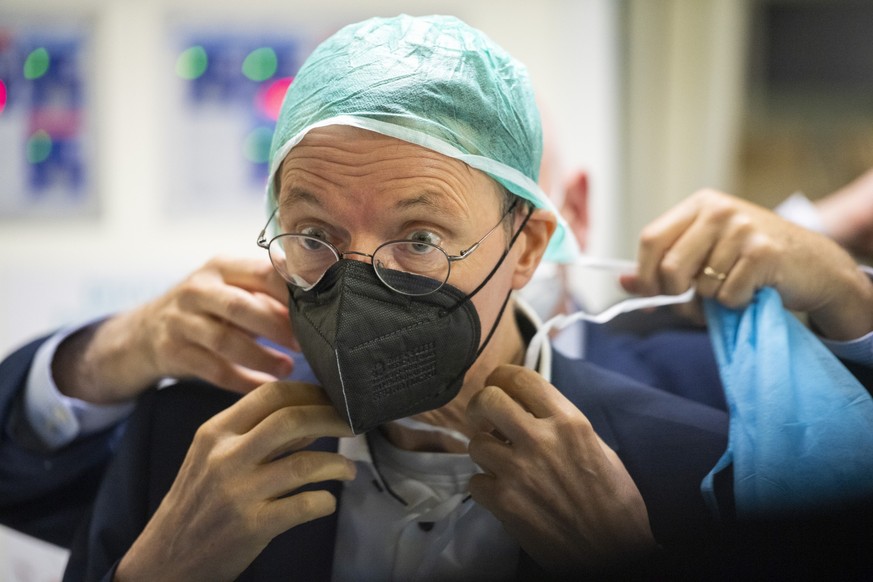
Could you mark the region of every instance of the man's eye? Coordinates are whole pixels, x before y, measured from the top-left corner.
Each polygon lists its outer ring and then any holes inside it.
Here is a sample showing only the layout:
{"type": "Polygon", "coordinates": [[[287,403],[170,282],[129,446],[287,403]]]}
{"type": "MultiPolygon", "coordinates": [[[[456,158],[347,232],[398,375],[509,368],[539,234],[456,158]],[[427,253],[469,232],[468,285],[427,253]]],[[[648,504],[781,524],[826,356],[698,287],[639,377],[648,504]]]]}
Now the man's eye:
{"type": "Polygon", "coordinates": [[[328,238],[327,233],[322,229],[314,227],[307,227],[300,230],[298,234],[302,234],[310,237],[315,238],[326,241],[328,238]]]}
{"type": "Polygon", "coordinates": [[[411,248],[414,252],[423,254],[434,250],[432,245],[438,246],[442,240],[435,234],[428,231],[416,231],[411,234],[408,239],[414,243],[420,242],[429,244],[411,244],[411,248]]]}
{"type": "Polygon", "coordinates": [[[321,251],[327,248],[325,244],[318,241],[321,239],[299,237],[299,241],[301,246],[307,250],[312,251],[321,251]]]}
{"type": "Polygon", "coordinates": [[[324,230],[313,227],[308,227],[301,230],[298,234],[306,235],[306,236],[311,238],[300,238],[300,244],[308,250],[315,251],[324,250],[327,246],[317,241],[323,241],[327,242],[327,235],[324,230]]]}

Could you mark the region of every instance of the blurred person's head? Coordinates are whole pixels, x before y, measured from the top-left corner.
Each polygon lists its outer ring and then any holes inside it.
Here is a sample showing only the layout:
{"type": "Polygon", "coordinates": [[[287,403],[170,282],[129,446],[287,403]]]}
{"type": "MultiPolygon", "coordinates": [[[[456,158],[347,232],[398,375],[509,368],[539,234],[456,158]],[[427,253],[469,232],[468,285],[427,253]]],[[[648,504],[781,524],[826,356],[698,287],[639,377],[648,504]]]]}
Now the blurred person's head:
{"type": "MultiPolygon", "coordinates": [[[[565,222],[569,232],[575,240],[581,252],[586,251],[589,231],[589,179],[586,171],[575,167],[569,170],[559,144],[558,131],[545,98],[539,96],[537,101],[541,113],[543,146],[538,182],[542,190],[551,200],[565,222]]],[[[522,297],[537,313],[541,318],[546,319],[558,314],[574,311],[584,301],[581,290],[584,284],[573,279],[579,275],[578,270],[559,262],[545,260],[541,264],[532,280],[520,293],[522,297]]]]}

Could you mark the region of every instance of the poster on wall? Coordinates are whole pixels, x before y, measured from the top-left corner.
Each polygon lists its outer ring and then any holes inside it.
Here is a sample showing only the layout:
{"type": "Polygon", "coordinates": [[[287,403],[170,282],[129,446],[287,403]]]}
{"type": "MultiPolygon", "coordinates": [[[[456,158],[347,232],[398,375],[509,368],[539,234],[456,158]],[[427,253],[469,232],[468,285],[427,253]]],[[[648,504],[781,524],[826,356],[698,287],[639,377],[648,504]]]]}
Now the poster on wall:
{"type": "Polygon", "coordinates": [[[213,30],[184,28],[172,35],[174,87],[167,134],[169,174],[166,209],[170,217],[182,218],[205,214],[232,216],[241,212],[262,214],[270,143],[281,102],[298,69],[317,41],[311,34],[286,31],[274,34],[239,30],[224,26],[213,30]]]}
{"type": "Polygon", "coordinates": [[[97,215],[98,205],[93,174],[93,134],[89,110],[90,86],[89,26],[80,23],[56,24],[7,24],[8,20],[0,20],[0,178],[0,220],[28,217],[56,217],[73,218],[97,215]]]}

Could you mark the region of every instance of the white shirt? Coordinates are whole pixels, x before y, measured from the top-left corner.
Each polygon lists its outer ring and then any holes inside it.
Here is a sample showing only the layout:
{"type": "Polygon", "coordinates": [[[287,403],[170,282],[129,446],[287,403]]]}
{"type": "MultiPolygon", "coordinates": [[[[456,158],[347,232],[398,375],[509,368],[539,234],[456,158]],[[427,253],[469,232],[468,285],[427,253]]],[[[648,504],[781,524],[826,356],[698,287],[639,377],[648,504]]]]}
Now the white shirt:
{"type": "Polygon", "coordinates": [[[340,501],[332,581],[337,582],[373,580],[384,581],[427,580],[504,580],[514,578],[521,549],[493,515],[468,496],[468,484],[471,476],[480,471],[467,454],[413,452],[396,448],[376,430],[367,434],[340,440],[339,452],[357,464],[357,479],[346,484],[340,501]]]}

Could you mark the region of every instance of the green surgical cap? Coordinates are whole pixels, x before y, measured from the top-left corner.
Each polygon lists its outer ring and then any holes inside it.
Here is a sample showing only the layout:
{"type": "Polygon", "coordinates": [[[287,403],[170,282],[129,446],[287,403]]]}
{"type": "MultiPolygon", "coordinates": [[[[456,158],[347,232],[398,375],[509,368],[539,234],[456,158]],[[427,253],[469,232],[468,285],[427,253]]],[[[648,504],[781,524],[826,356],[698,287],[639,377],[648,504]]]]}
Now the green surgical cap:
{"type": "Polygon", "coordinates": [[[580,251],[563,220],[537,182],[542,149],[541,121],[526,68],[481,32],[450,16],[414,17],[403,15],[392,18],[375,18],[345,27],[319,45],[299,70],[284,99],[271,145],[268,202],[275,209],[274,177],[284,157],[313,128],[331,125],[347,125],[369,130],[437,151],[488,174],[512,193],[555,213],[560,222],[544,258],[565,263],[574,260],[580,251]]]}

